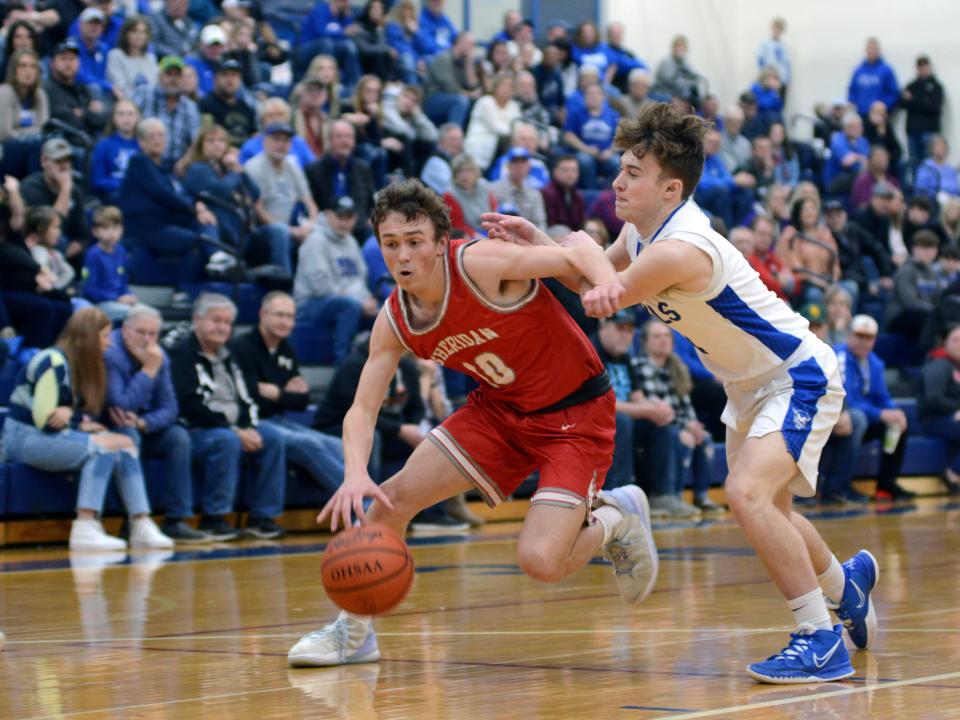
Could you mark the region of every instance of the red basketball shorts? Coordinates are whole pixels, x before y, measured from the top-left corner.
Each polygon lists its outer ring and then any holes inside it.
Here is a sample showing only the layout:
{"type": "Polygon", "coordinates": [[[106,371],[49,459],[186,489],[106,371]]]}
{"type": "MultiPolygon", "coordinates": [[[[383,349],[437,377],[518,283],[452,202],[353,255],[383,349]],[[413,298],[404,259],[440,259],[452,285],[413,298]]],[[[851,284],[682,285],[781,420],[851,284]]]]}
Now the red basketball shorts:
{"type": "Polygon", "coordinates": [[[470,395],[467,403],[431,432],[430,439],[477,489],[490,507],[496,506],[512,493],[535,469],[539,469],[539,483],[533,502],[572,507],[586,501],[588,509],[594,492],[602,487],[613,456],[615,432],[615,398],[612,391],[592,400],[552,413],[519,413],[491,399],[480,390],[470,395]]]}

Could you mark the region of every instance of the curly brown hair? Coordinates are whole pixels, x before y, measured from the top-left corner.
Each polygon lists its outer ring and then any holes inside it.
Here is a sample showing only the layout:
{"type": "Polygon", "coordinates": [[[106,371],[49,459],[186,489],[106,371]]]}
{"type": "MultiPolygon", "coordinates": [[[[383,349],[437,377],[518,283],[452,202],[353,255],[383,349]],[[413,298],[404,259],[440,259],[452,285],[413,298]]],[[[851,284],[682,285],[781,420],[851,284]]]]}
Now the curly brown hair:
{"type": "Polygon", "coordinates": [[[434,227],[434,239],[439,242],[450,236],[451,224],[449,208],[438,194],[417,179],[408,179],[388,186],[376,194],[371,220],[376,237],[380,241],[379,227],[389,213],[399,213],[407,222],[422,218],[428,219],[434,227]]]}
{"type": "Polygon", "coordinates": [[[614,140],[615,147],[623,152],[630,151],[639,159],[650,153],[662,168],[661,177],[678,178],[683,184],[682,198],[686,199],[692,194],[700,179],[704,164],[704,137],[710,124],[694,114],[683,114],[668,103],[652,103],[643,107],[635,117],[622,119],[618,125],[614,140]]]}

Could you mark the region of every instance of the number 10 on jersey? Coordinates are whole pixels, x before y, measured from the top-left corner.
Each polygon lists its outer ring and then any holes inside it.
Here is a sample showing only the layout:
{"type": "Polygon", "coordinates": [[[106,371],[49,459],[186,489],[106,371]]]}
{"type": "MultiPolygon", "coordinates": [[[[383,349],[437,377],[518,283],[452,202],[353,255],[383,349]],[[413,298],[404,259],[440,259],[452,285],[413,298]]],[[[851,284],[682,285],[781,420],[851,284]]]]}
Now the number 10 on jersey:
{"type": "Polygon", "coordinates": [[[464,367],[471,372],[484,378],[492,385],[496,387],[506,386],[514,382],[516,378],[514,371],[496,354],[487,352],[477,356],[472,363],[464,362],[464,367]]]}

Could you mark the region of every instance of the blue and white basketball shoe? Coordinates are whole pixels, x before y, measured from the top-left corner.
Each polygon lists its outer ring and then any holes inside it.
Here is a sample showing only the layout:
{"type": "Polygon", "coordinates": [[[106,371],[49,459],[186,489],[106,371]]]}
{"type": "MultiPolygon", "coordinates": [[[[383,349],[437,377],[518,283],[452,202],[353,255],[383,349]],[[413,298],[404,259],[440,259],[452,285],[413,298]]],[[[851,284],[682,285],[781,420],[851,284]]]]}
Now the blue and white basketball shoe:
{"type": "Polygon", "coordinates": [[[836,612],[854,645],[859,649],[868,649],[876,637],[878,632],[878,622],[874,606],[870,599],[870,594],[877,584],[879,577],[879,566],[873,555],[868,550],[862,550],[842,564],[846,580],[842,599],[836,612]]]}
{"type": "Polygon", "coordinates": [[[782,684],[810,683],[836,681],[853,675],[855,671],[850,661],[849,653],[844,644],[841,625],[836,625],[832,630],[816,629],[813,625],[803,624],[791,636],[791,640],[787,647],[764,661],[747,666],[748,674],[761,683],[782,684]]]}
{"type": "Polygon", "coordinates": [[[645,599],[653,589],[658,575],[659,563],[656,545],[653,537],[650,516],[649,503],[642,489],[632,484],[601,492],[598,497],[599,503],[610,505],[621,512],[623,519],[613,531],[611,538],[602,549],[603,556],[613,564],[619,591],[624,601],[634,605],[645,599]]]}
{"type": "Polygon", "coordinates": [[[307,634],[292,647],[288,654],[288,662],[291,667],[321,667],[373,662],[379,661],[380,654],[373,628],[342,614],[336,621],[319,630],[307,634]]]}

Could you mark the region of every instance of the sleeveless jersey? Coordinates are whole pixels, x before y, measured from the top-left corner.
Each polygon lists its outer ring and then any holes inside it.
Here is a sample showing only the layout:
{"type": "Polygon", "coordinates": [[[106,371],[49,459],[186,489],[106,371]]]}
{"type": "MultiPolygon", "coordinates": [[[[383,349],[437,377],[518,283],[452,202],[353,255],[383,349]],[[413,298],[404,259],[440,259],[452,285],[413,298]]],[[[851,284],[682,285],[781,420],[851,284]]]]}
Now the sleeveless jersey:
{"type": "Polygon", "coordinates": [[[567,397],[589,379],[604,373],[604,367],[592,344],[551,293],[538,280],[524,297],[509,306],[500,306],[487,299],[463,270],[463,252],[473,241],[453,240],[445,257],[445,296],[438,316],[427,328],[413,329],[410,323],[409,299],[403,290],[395,288],[385,304],[386,315],[401,343],[416,356],[432,360],[473,377],[480,383],[480,391],[520,412],[529,412],[549,406],[567,397]]]}
{"type": "Polygon", "coordinates": [[[778,369],[800,350],[810,352],[819,341],[809,330],[809,324],[763,284],[757,273],[733,245],[710,227],[709,219],[693,201],[688,199],[675,210],[649,239],[643,238],[632,224],[627,223],[626,246],[632,262],[644,247],[665,238],[687,242],[705,252],[712,260],[713,272],[710,284],[703,293],[688,293],[670,289],[648,300],[645,305],[648,312],[693,342],[704,365],[722,382],[741,382],[761,377],[778,369]]]}

